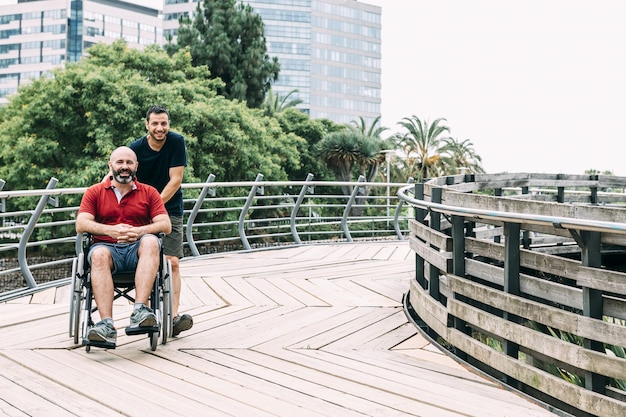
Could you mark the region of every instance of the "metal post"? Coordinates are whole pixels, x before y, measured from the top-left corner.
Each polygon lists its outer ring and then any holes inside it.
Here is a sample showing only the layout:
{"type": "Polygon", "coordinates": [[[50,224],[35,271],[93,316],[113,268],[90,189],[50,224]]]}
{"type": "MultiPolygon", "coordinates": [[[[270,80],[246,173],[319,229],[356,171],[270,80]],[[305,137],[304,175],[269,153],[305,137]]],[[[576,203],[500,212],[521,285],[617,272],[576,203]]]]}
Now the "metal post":
{"type": "MultiPolygon", "coordinates": [[[[360,186],[356,185],[353,189],[350,197],[345,207],[341,222],[342,231],[343,230],[347,240],[347,242],[352,243],[352,238],[348,227],[347,220],[353,204],[355,200],[359,190],[360,186]]],[[[360,175],[357,181],[360,183],[365,181],[365,177],[362,175],[360,175]]]]}
{"type": "MultiPolygon", "coordinates": [[[[425,260],[416,251],[415,256],[416,280],[424,290],[428,288],[427,282],[425,276],[425,260]]],[[[426,223],[426,217],[427,213],[425,209],[418,207],[415,210],[415,221],[424,224],[426,223]]],[[[416,183],[414,189],[414,194],[415,198],[420,200],[424,200],[424,182],[416,183]]]]}
{"type": "MultiPolygon", "coordinates": [[[[204,186],[201,191],[200,194],[193,207],[188,218],[186,229],[186,239],[193,256],[199,256],[200,254],[195,243],[193,236],[193,224],[207,194],[210,194],[213,198],[215,195],[215,188],[210,186],[204,186]]],[[[207,178],[206,183],[210,183],[214,181],[215,177],[215,174],[210,174],[207,178]]]]}
{"type": "MultiPolygon", "coordinates": [[[[290,218],[290,222],[291,232],[293,237],[296,244],[301,244],[301,240],[297,232],[296,221],[297,214],[302,203],[305,197],[307,190],[311,193],[313,193],[313,187],[306,183],[310,182],[313,178],[313,174],[309,173],[306,178],[305,183],[302,187],[293,209],[290,218]]],[[[310,214],[309,216],[309,222],[310,220],[310,214]]]]}
{"type": "MultiPolygon", "coordinates": [[[[602,267],[601,238],[600,232],[582,231],[580,232],[584,244],[581,250],[581,262],[584,267],[598,268],[602,267]]],[[[593,318],[601,321],[603,318],[603,295],[601,290],[585,287],[583,287],[583,316],[593,318]]],[[[604,394],[607,380],[605,376],[589,371],[585,371],[585,387],[588,389],[598,393],[604,394]]],[[[589,339],[583,339],[584,348],[600,352],[604,352],[605,350],[602,342],[589,339]]]]}
{"type": "MultiPolygon", "coordinates": [[[[238,225],[238,229],[241,241],[244,246],[246,250],[252,249],[245,233],[245,219],[248,211],[256,194],[259,189],[259,185],[255,184],[251,189],[247,199],[244,205],[240,214],[238,225]]],[[[263,180],[263,175],[259,173],[256,178],[254,182],[259,182],[263,180]]],[[[260,193],[263,194],[262,187],[260,193]]]]}
{"type": "MultiPolygon", "coordinates": [[[[429,295],[434,299],[440,302],[444,303],[443,297],[440,291],[440,270],[430,263],[429,270],[429,295]]],[[[437,231],[441,231],[441,214],[437,212],[431,211],[430,214],[430,228],[437,231]]],[[[440,204],[442,201],[442,189],[439,187],[432,187],[431,202],[440,204]]],[[[432,245],[431,248],[438,249],[432,245]]]]}
{"type": "MultiPolygon", "coordinates": [[[[399,199],[399,202],[395,210],[394,219],[394,228],[398,237],[398,240],[404,240],[399,224],[399,217],[405,200],[399,199]]],[[[407,182],[409,184],[413,184],[415,180],[411,177],[410,177],[407,182]]]]}
{"type": "MultiPolygon", "coordinates": [[[[504,272],[504,292],[514,295],[520,295],[520,258],[521,254],[520,247],[520,235],[521,227],[519,223],[514,223],[508,222],[504,224],[505,249],[504,272]]],[[[505,354],[517,360],[519,353],[519,344],[505,339],[503,349],[505,354]]],[[[510,376],[505,374],[504,379],[507,384],[516,387],[518,386],[519,382],[510,376]]],[[[519,317],[510,314],[506,311],[503,318],[516,323],[519,321],[519,317]]]]}
{"type": "MultiPolygon", "coordinates": [[[[18,262],[22,273],[28,285],[28,287],[32,289],[37,287],[37,284],[28,266],[26,255],[26,250],[27,244],[34,229],[39,220],[42,213],[49,202],[53,201],[49,195],[42,195],[26,227],[25,228],[19,243],[18,250],[18,262]]],[[[54,189],[59,181],[56,178],[52,177],[49,182],[46,188],[47,190],[54,189]]]]}

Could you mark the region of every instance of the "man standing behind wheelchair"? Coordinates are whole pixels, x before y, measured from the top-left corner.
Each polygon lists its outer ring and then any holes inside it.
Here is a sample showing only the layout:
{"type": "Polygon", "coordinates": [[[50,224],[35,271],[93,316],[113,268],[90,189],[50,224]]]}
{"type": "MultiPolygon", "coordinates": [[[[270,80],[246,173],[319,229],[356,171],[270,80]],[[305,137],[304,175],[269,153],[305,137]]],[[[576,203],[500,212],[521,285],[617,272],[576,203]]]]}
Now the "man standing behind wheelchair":
{"type": "Polygon", "coordinates": [[[76,230],[78,234],[87,233],[93,234],[93,243],[87,256],[91,269],[91,277],[92,289],[101,320],[88,330],[87,336],[88,340],[115,344],[117,336],[112,314],[114,294],[113,273],[131,272],[135,270],[135,304],[130,319],[130,328],[152,328],[157,325],[157,317],[151,308],[147,305],[159,267],[160,259],[160,243],[156,235],[161,232],[167,234],[171,232],[171,223],[160,194],[155,188],[137,181],[136,176],[138,165],[136,154],[129,147],[119,147],[112,152],[108,163],[111,175],[104,181],[89,187],[83,196],[76,220],[76,230]]]}

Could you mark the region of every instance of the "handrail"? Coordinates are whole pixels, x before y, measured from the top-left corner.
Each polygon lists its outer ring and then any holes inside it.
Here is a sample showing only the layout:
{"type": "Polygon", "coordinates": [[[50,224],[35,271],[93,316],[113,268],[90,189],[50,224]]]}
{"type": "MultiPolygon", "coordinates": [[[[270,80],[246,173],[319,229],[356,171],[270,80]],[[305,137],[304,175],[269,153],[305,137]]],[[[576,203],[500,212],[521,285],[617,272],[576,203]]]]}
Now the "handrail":
{"type": "MultiPolygon", "coordinates": [[[[199,256],[199,252],[193,238],[193,232],[192,227],[201,206],[203,202],[207,195],[215,196],[215,188],[210,186],[204,186],[201,191],[201,192],[192,209],[188,219],[186,231],[187,242],[189,242],[189,247],[192,252],[193,256],[199,256]]],[[[207,179],[205,183],[212,183],[215,177],[215,174],[210,174],[207,179]]]]}
{"type": "MultiPolygon", "coordinates": [[[[260,173],[256,181],[228,182],[215,182],[215,175],[211,174],[204,183],[186,183],[182,185],[184,192],[185,240],[186,256],[199,256],[204,251],[249,249],[276,244],[302,244],[304,235],[308,237],[308,243],[331,240],[351,241],[353,234],[364,237],[371,236],[387,239],[395,232],[400,240],[408,230],[409,211],[395,197],[389,202],[396,207],[393,230],[388,230],[391,219],[383,214],[388,209],[387,200],[375,192],[389,187],[398,188],[406,183],[383,183],[313,181],[310,173],[305,181],[265,181],[260,173]],[[374,191],[368,196],[362,196],[371,215],[351,216],[345,208],[347,203],[356,208],[356,200],[342,194],[337,195],[332,192],[342,186],[362,186],[368,183],[374,191]],[[308,214],[298,213],[307,208],[308,214]],[[241,193],[247,189],[247,197],[241,193]],[[210,199],[210,204],[202,204],[210,199]],[[258,192],[267,189],[268,193],[258,192]]],[[[32,293],[52,286],[67,283],[69,271],[63,273],[51,282],[38,282],[41,278],[33,278],[33,272],[50,280],[51,273],[47,270],[65,270],[76,252],[77,238],[73,227],[78,206],[63,205],[67,197],[81,196],[87,188],[55,188],[57,180],[52,178],[45,189],[0,191],[0,200],[5,210],[0,212],[0,238],[7,242],[0,244],[0,259],[18,259],[19,269],[6,262],[0,264],[0,301],[32,293]],[[57,247],[69,252],[66,259],[53,258],[35,261],[33,253],[44,255],[51,251],[58,252],[57,247]],[[9,288],[3,284],[5,276],[15,278],[18,273],[25,282],[26,288],[9,288]],[[39,205],[33,209],[28,208],[32,197],[39,197],[39,205]],[[48,202],[60,207],[46,207],[48,202]],[[40,262],[29,266],[28,261],[40,262]],[[29,247],[29,257],[25,255],[29,247]]]]}
{"type": "MultiPolygon", "coordinates": [[[[349,200],[344,210],[341,222],[342,228],[346,237],[347,241],[351,243],[353,241],[349,229],[347,225],[347,218],[351,210],[357,195],[359,191],[359,184],[353,187],[349,200]]],[[[356,182],[360,184],[364,182],[365,177],[361,175],[356,182]]]]}
{"type": "Polygon", "coordinates": [[[582,176],[518,174],[481,175],[441,177],[399,188],[398,199],[416,209],[410,228],[410,245],[415,255],[415,274],[404,302],[405,312],[424,333],[462,361],[514,388],[566,413],[609,417],[626,414],[625,363],[623,353],[626,327],[626,194],[602,192],[610,185],[622,190],[626,188],[626,178],[600,179],[596,176],[582,176]],[[565,199],[568,191],[576,191],[576,197],[565,199]],[[517,194],[503,193],[504,188],[517,190],[517,194]]]}
{"type": "Polygon", "coordinates": [[[292,235],[296,244],[300,244],[302,243],[296,228],[296,217],[303,201],[307,191],[313,194],[313,187],[309,185],[313,177],[313,174],[309,173],[302,187],[290,216],[290,223],[292,235]]]}
{"type": "MultiPolygon", "coordinates": [[[[30,219],[24,231],[22,239],[20,239],[18,250],[18,260],[21,271],[25,278],[29,288],[35,288],[37,284],[28,266],[28,263],[26,257],[26,245],[45,207],[50,202],[50,196],[42,195],[39,202],[30,219]]],[[[51,178],[46,189],[54,189],[59,181],[55,178],[51,178]]],[[[54,203],[58,204],[58,200],[54,203]]]]}
{"type": "MultiPolygon", "coordinates": [[[[410,196],[406,193],[413,187],[407,186],[400,189],[397,194],[400,199],[416,207],[444,214],[471,217],[477,220],[481,219],[484,220],[488,219],[506,222],[521,223],[550,226],[555,226],[559,228],[571,230],[580,230],[602,232],[609,232],[621,234],[626,234],[626,223],[613,222],[562,217],[530,214],[505,212],[447,205],[418,199],[410,196]]],[[[424,184],[415,184],[416,188],[424,184]]]]}

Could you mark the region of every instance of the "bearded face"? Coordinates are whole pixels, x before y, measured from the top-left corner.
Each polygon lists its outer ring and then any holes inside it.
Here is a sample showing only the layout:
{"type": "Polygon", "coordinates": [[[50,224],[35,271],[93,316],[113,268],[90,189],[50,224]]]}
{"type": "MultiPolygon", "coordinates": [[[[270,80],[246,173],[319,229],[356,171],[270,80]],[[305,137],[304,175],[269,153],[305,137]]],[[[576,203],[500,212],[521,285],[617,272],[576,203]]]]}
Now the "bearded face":
{"type": "Polygon", "coordinates": [[[127,184],[132,182],[136,177],[136,171],[127,166],[123,166],[117,170],[113,169],[112,171],[114,179],[121,184],[127,184]]]}

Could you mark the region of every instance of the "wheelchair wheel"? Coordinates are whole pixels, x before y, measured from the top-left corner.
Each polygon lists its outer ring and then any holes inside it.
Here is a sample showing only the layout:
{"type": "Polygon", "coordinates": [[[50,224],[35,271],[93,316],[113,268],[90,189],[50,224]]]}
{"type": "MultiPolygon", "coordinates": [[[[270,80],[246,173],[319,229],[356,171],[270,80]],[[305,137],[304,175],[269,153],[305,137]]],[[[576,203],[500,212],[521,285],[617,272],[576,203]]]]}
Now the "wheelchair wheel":
{"type": "Polygon", "coordinates": [[[157,348],[159,336],[159,333],[157,332],[151,332],[150,334],[149,332],[150,345],[150,349],[154,352],[157,348]]]}
{"type": "Polygon", "coordinates": [[[173,319],[172,314],[172,305],[171,282],[171,263],[168,261],[166,262],[167,270],[166,274],[162,276],[163,283],[162,288],[161,300],[162,322],[161,334],[162,338],[162,342],[163,346],[167,343],[167,339],[172,332],[173,319]]]}
{"type": "Polygon", "coordinates": [[[74,344],[78,344],[79,342],[81,326],[82,300],[84,300],[83,287],[82,279],[78,275],[82,273],[83,267],[83,254],[81,253],[78,258],[74,259],[72,267],[72,276],[71,287],[70,306],[69,337],[73,338],[74,344]]]}

